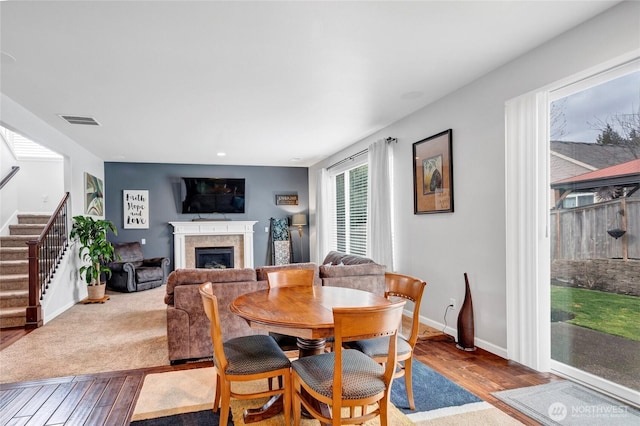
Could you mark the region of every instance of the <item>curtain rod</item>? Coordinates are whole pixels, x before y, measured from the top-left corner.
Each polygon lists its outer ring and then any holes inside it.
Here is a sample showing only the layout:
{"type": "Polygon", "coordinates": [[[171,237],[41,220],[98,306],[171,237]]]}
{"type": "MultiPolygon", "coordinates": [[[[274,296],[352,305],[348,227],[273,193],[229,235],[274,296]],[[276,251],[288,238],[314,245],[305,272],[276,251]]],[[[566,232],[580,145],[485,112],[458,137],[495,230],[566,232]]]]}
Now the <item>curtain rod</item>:
{"type": "MultiPolygon", "coordinates": [[[[351,161],[367,153],[368,153],[368,148],[365,149],[354,154],[348,157],[338,161],[337,162],[332,164],[325,169],[329,170],[348,161],[351,161]]],[[[389,143],[393,142],[397,143],[397,138],[388,137],[385,139],[387,143],[389,143]]]]}

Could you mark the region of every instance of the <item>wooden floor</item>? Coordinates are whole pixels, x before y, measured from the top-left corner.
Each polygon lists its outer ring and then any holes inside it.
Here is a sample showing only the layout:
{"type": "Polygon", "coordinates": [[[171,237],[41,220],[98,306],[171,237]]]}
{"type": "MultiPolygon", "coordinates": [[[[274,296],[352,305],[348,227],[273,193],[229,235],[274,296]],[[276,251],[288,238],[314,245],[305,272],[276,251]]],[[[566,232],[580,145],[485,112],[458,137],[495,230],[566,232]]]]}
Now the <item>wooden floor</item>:
{"type": "MultiPolygon", "coordinates": [[[[109,426],[128,425],[144,379],[145,374],[210,366],[210,362],[156,367],[152,368],[45,380],[40,381],[0,385],[0,424],[67,425],[104,425],[109,426]]],[[[492,404],[526,425],[535,425],[539,424],[493,397],[490,392],[540,384],[561,379],[551,374],[537,372],[516,363],[505,360],[481,349],[471,352],[458,350],[450,336],[432,333],[420,340],[415,349],[415,357],[439,373],[460,385],[483,400],[492,404]]],[[[25,334],[22,330],[4,331],[0,335],[0,351],[25,334]]]]}

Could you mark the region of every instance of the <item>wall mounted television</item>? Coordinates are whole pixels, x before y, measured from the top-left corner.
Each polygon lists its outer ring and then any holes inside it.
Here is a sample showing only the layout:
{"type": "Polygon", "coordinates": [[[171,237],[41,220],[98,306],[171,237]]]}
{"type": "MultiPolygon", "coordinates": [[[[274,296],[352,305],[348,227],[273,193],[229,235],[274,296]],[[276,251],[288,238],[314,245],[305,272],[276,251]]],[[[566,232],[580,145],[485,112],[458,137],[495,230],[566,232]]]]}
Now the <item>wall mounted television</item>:
{"type": "Polygon", "coordinates": [[[182,177],[182,214],[229,213],[245,213],[245,178],[230,178],[182,177]]]}

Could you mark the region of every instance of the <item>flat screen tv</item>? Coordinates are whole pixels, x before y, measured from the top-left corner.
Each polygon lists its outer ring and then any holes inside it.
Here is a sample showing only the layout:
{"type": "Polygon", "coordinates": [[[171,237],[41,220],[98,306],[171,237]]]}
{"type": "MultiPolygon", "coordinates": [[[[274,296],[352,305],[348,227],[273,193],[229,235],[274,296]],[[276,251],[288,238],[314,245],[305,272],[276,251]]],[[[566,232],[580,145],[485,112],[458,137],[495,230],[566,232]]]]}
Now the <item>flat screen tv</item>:
{"type": "Polygon", "coordinates": [[[182,214],[189,214],[218,213],[245,213],[245,178],[197,178],[183,177],[182,198],[182,214]]]}

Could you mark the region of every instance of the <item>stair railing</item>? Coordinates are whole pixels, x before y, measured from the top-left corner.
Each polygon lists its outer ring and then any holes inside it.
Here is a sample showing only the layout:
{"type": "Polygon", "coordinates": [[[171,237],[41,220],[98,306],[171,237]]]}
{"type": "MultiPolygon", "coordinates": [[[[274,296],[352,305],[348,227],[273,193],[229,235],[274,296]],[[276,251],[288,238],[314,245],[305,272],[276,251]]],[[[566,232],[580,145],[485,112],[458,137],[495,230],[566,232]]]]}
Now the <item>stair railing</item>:
{"type": "Polygon", "coordinates": [[[2,189],[13,177],[20,169],[20,167],[18,166],[12,166],[11,170],[8,172],[6,176],[1,179],[0,184],[0,189],[2,189]]]}
{"type": "Polygon", "coordinates": [[[39,327],[43,325],[41,301],[43,300],[54,274],[68,246],[69,225],[68,212],[69,193],[67,191],[36,241],[32,240],[27,242],[28,247],[29,271],[29,305],[26,311],[26,328],[30,329],[39,327]]]}

